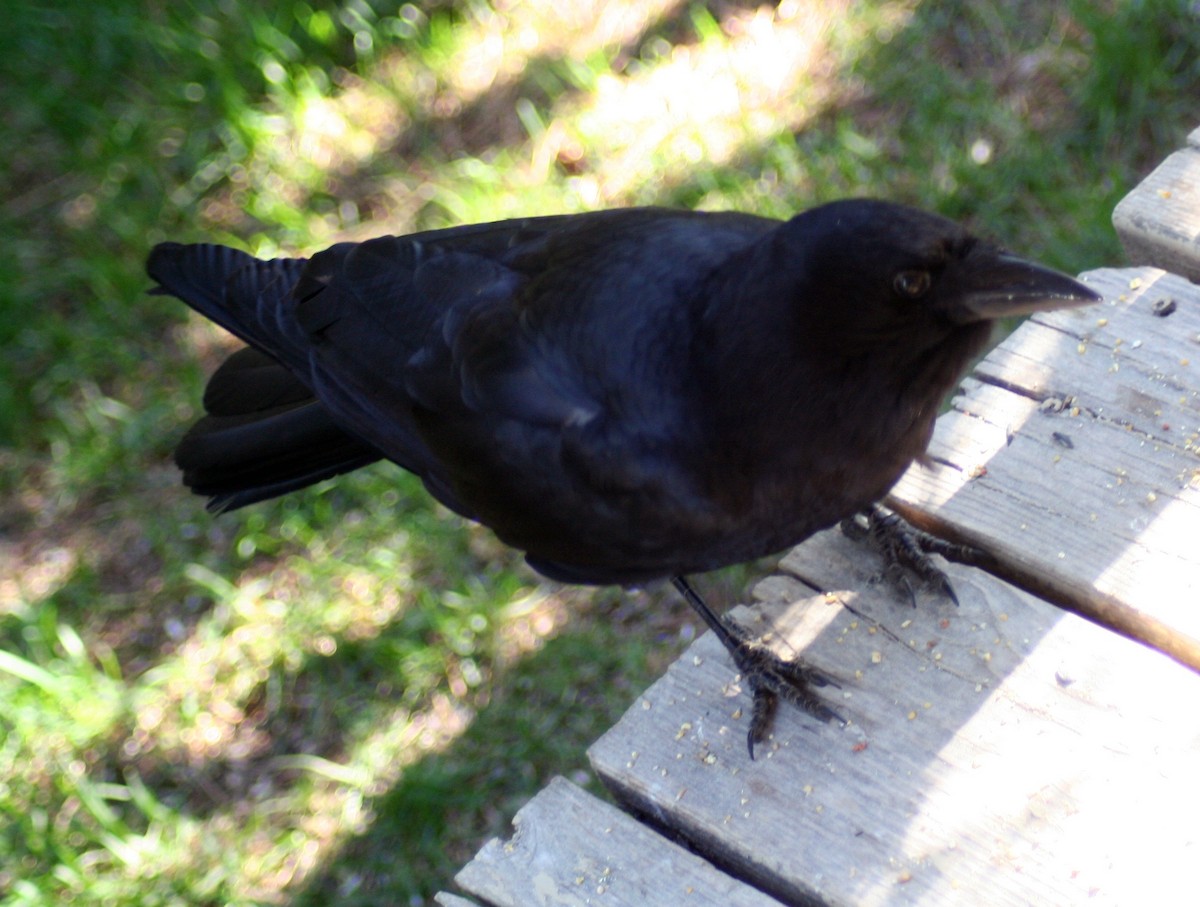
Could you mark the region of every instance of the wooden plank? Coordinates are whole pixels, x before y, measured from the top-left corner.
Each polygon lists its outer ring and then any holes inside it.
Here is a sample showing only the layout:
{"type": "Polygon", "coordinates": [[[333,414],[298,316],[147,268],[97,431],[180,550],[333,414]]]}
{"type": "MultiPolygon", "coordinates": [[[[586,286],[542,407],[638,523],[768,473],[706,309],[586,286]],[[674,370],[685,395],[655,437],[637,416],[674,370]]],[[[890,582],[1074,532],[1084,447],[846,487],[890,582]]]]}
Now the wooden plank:
{"type": "Polygon", "coordinates": [[[513,821],[514,833],[510,841],[491,840],[456,877],[457,885],[494,907],[523,907],[530,904],[581,905],[597,903],[612,907],[692,907],[779,907],[777,901],[720,872],[700,858],[562,778],[557,778],[519,811],[513,821]]]}
{"type": "Polygon", "coordinates": [[[1199,728],[1193,718],[1200,695],[1200,677],[1155,652],[1054,608],[982,571],[951,565],[948,570],[962,607],[934,598],[913,609],[887,584],[874,581],[881,563],[869,546],[849,541],[835,530],[812,538],[784,560],[787,567],[827,594],[815,594],[797,579],[775,579],[760,586],[761,595],[779,602],[737,614],[758,632],[770,626],[775,642],[838,680],[825,696],[851,724],[843,730],[781,705],[773,738],[753,763],[745,751],[750,699],[736,684],[730,660],[710,634],[703,636],[589,752],[597,773],[630,808],[686,837],[700,853],[786,902],[834,905],[968,904],[976,905],[1180,903],[1193,895],[1192,864],[1200,848],[1199,728]]]}
{"type": "Polygon", "coordinates": [[[1084,279],[1106,296],[1104,304],[1030,319],[979,365],[948,414],[939,419],[930,451],[935,467],[913,467],[888,498],[911,521],[942,535],[968,541],[995,554],[1002,574],[1018,584],[1163,650],[1185,663],[1200,669],[1200,327],[1200,288],[1181,278],[1145,268],[1090,272],[1084,279]],[[1153,313],[1166,299],[1176,306],[1165,318],[1153,313]]]}
{"type": "Polygon", "coordinates": [[[434,900],[440,907],[480,907],[476,902],[451,893],[444,892],[440,892],[435,895],[434,900]]]}
{"type": "Polygon", "coordinates": [[[1171,155],[1117,205],[1113,214],[1114,226],[1132,263],[1153,265],[1200,281],[1200,128],[1189,135],[1187,147],[1171,155]]]}

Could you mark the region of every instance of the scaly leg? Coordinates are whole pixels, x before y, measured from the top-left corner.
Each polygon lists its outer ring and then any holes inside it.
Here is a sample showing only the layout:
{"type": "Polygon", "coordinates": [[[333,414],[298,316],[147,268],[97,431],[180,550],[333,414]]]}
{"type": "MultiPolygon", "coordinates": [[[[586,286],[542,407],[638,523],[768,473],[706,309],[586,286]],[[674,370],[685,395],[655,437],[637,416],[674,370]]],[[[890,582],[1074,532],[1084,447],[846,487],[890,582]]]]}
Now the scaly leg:
{"type": "Polygon", "coordinates": [[[823,721],[835,720],[844,725],[846,721],[823,702],[813,691],[812,687],[838,686],[833,680],[801,662],[784,660],[734,622],[713,612],[683,576],[675,576],[672,581],[679,592],[710,628],[730,654],[752,694],[752,713],[747,742],[750,758],[754,759],[754,745],[764,741],[770,733],[779,698],[782,698],[823,721]]]}

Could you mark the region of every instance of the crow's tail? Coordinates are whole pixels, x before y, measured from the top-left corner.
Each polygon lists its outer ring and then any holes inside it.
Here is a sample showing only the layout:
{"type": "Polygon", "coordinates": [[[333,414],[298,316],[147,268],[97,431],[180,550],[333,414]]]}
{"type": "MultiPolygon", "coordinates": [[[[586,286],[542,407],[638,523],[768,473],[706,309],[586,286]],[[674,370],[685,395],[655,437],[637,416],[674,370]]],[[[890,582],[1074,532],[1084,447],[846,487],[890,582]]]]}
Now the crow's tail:
{"type": "Polygon", "coordinates": [[[342,430],[291,368],[303,368],[302,353],[287,342],[287,331],[279,329],[278,317],[305,263],[303,259],[260,260],[224,246],[163,243],[154,248],[147,263],[148,274],[160,285],[150,292],[175,296],[252,345],[231,355],[211,377],[204,396],[205,415],[189,430],[174,452],[185,482],[195,493],[210,496],[209,509],[220,512],[274,497],[371,463],[382,456],[376,449],[342,430]]]}

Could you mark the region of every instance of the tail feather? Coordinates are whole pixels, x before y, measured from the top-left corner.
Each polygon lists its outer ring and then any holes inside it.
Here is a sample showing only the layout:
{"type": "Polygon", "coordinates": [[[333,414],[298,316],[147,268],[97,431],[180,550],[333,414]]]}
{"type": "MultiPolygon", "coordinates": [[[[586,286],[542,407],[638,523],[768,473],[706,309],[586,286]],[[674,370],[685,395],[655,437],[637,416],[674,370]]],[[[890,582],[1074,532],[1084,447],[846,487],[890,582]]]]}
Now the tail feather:
{"type": "Polygon", "coordinates": [[[307,364],[303,349],[289,341],[280,319],[306,261],[302,259],[259,260],[236,250],[213,244],[184,245],[163,242],[153,250],[147,264],[148,273],[160,285],[150,292],[175,296],[251,345],[234,353],[215,371],[203,395],[206,414],[187,432],[174,453],[186,485],[199,494],[210,496],[208,508],[219,512],[262,501],[364,466],[383,457],[378,450],[341,429],[300,378],[307,364]]]}
{"type": "Polygon", "coordinates": [[[192,427],[177,447],[174,460],[183,472],[184,483],[196,493],[211,497],[208,508],[217,512],[237,508],[293,491],[366,465],[381,458],[379,451],[340,430],[316,401],[236,416],[205,416],[192,427]]]}
{"type": "Polygon", "coordinates": [[[246,347],[231,354],[211,376],[205,389],[203,404],[207,413],[218,416],[236,416],[312,400],[313,395],[310,389],[272,357],[252,347],[246,347]]]}
{"type": "Polygon", "coordinates": [[[241,251],[215,244],[183,244],[167,242],[153,247],[147,262],[147,273],[159,284],[151,293],[176,296],[198,312],[248,343],[292,365],[301,366],[300,350],[291,343],[279,316],[287,309],[291,292],[308,261],[302,258],[261,260],[241,251]]]}

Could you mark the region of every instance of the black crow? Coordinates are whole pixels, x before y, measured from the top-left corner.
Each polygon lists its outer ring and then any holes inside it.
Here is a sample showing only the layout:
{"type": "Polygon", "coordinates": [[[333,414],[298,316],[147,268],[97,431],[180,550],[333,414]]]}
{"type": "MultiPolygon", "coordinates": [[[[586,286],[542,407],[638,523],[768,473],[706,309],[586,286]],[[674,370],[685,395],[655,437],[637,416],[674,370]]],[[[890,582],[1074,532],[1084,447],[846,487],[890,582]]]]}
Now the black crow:
{"type": "Polygon", "coordinates": [[[824,679],[801,665],[774,660],[710,611],[682,577],[780,551],[874,504],[926,448],[940,403],[985,345],[994,319],[1096,301],[1099,297],[1074,279],[1006,253],[946,218],[896,204],[860,198],[818,206],[785,222],[744,214],[638,208],[513,220],[338,244],[309,258],[261,260],[222,245],[160,243],[147,261],[157,292],[174,295],[248,344],[215,371],[204,397],[205,412],[175,452],[186,483],[217,511],[250,505],[384,458],[412,471],[446,507],[488,526],[547,577],[570,583],[638,585],[670,577],[730,650],[756,695],[750,744],[766,735],[777,694],[825,718],[834,716],[807,687],[824,679]]]}

